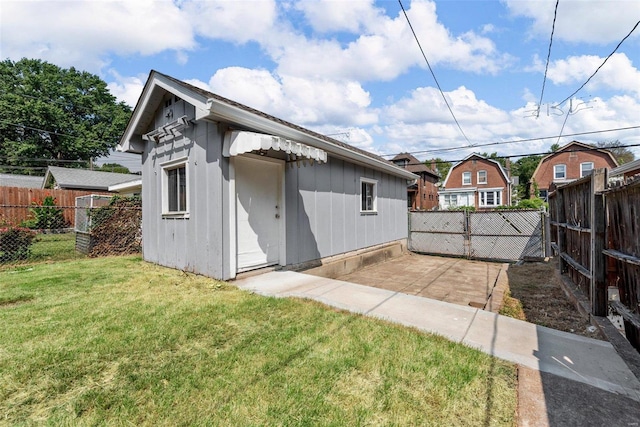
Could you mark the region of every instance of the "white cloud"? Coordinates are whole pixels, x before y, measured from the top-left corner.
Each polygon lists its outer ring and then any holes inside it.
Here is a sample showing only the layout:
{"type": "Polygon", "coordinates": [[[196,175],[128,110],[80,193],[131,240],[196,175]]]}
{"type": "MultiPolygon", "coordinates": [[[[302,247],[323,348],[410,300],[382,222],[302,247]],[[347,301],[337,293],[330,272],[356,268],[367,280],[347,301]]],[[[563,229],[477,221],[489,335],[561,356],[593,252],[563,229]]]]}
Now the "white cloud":
{"type": "MultiPolygon", "coordinates": [[[[344,2],[323,2],[311,5],[306,3],[302,5],[309,19],[317,19],[310,24],[322,28],[352,30],[362,27],[367,29],[349,43],[335,39],[313,39],[288,31],[265,38],[262,42],[268,52],[278,64],[278,72],[283,75],[295,75],[307,77],[320,76],[327,78],[353,79],[362,81],[381,80],[391,80],[415,66],[427,67],[403,14],[399,13],[394,19],[380,13],[370,2],[360,2],[349,6],[348,11],[358,10],[362,15],[356,20],[348,20],[331,27],[324,17],[342,13],[344,2]],[[325,14],[315,13],[320,9],[325,14]]],[[[438,21],[434,2],[415,0],[407,11],[431,65],[443,64],[451,68],[479,73],[495,73],[511,61],[510,56],[499,53],[491,40],[470,31],[455,37],[438,21]]]]}
{"type": "Polygon", "coordinates": [[[61,1],[55,2],[37,1],[2,1],[1,31],[3,56],[17,60],[23,57],[40,58],[64,67],[73,66],[97,72],[108,63],[107,54],[114,53],[121,55],[139,54],[150,55],[167,50],[192,49],[195,45],[188,17],[172,2],[146,0],[117,2],[95,1],[61,1]]]}
{"type": "Polygon", "coordinates": [[[371,23],[379,19],[382,12],[374,6],[373,0],[351,0],[347,2],[340,2],[338,4],[333,0],[303,0],[296,4],[296,8],[302,10],[310,24],[316,31],[325,32],[334,32],[345,31],[355,33],[370,27],[371,23]]]}
{"type": "MultiPolygon", "coordinates": [[[[640,70],[634,67],[632,63],[624,53],[615,53],[598,72],[589,83],[588,87],[592,89],[601,88],[607,88],[634,94],[640,97],[640,70]]],[[[551,62],[549,69],[548,78],[556,85],[581,84],[587,80],[604,60],[604,58],[588,55],[581,56],[572,56],[565,59],[551,62]]]]}
{"type": "MultiPolygon", "coordinates": [[[[629,32],[640,16],[640,2],[628,0],[591,0],[587,1],[575,0],[568,0],[559,2],[554,35],[554,39],[572,42],[584,42],[598,44],[605,44],[619,41],[629,32]]],[[[552,27],[555,4],[553,0],[542,1],[505,0],[507,7],[514,16],[523,16],[533,19],[531,31],[533,35],[548,38],[552,27]]],[[[638,32],[632,37],[638,38],[638,32]]]]}
{"type": "Polygon", "coordinates": [[[109,75],[116,81],[109,82],[107,86],[112,95],[114,95],[118,101],[123,101],[128,105],[133,108],[136,104],[142,92],[146,81],[147,75],[141,75],[129,77],[122,77],[117,71],[112,69],[113,70],[109,70],[109,75]]]}
{"type": "Polygon", "coordinates": [[[358,126],[374,123],[377,119],[377,112],[369,110],[370,96],[356,81],[333,81],[325,79],[308,79],[290,76],[280,76],[265,70],[255,70],[238,67],[229,67],[217,71],[209,81],[210,90],[221,95],[235,100],[257,109],[303,126],[320,126],[328,124],[335,126],[349,125],[358,126]]]}
{"type": "Polygon", "coordinates": [[[217,0],[197,1],[185,1],[181,4],[183,12],[187,14],[191,23],[198,34],[205,37],[243,43],[253,40],[260,40],[261,36],[271,29],[277,17],[277,8],[274,0],[231,1],[217,0]]]}

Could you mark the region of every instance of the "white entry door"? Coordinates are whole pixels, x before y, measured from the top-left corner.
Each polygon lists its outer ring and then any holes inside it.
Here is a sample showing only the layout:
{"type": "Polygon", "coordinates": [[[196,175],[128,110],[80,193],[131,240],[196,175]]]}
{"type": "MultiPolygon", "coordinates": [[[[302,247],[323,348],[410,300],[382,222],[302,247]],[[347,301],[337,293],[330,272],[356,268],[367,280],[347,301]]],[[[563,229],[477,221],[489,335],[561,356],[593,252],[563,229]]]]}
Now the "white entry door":
{"type": "Polygon", "coordinates": [[[237,268],[238,272],[280,263],[280,252],[281,190],[282,167],[279,163],[247,157],[235,157],[236,214],[237,222],[237,268]]]}

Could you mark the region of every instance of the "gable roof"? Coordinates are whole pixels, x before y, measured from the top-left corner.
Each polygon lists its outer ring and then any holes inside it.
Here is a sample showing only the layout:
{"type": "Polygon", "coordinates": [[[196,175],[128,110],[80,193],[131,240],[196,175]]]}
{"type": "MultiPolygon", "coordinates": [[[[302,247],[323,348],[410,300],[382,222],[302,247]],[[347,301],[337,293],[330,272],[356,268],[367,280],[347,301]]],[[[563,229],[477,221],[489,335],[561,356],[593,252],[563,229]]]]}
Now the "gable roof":
{"type": "Polygon", "coordinates": [[[496,165],[504,178],[506,183],[509,184],[510,181],[507,172],[499,162],[495,160],[487,158],[481,155],[476,153],[472,153],[466,157],[462,160],[456,163],[450,168],[446,178],[443,182],[446,189],[446,184],[454,168],[470,160],[474,157],[493,163],[496,165]]]}
{"type": "Polygon", "coordinates": [[[110,186],[141,179],[139,175],[87,170],[83,169],[68,168],[49,166],[42,184],[43,189],[51,179],[54,179],[57,185],[61,188],[71,188],[108,191],[110,186]]]}
{"type": "Polygon", "coordinates": [[[609,173],[609,177],[613,177],[625,174],[637,170],[640,174],[640,159],[639,159],[626,163],[610,170],[609,173]]]}
{"type": "Polygon", "coordinates": [[[564,152],[581,151],[586,152],[593,151],[597,151],[608,155],[615,165],[617,166],[618,162],[610,151],[602,148],[597,148],[593,146],[583,143],[575,140],[561,147],[557,150],[543,157],[539,162],[531,177],[535,177],[539,170],[542,164],[549,159],[559,154],[564,152]]]}
{"type": "Polygon", "coordinates": [[[415,175],[381,157],[345,143],[278,118],[156,71],[152,70],[125,130],[118,148],[121,151],[141,153],[145,147],[142,138],[153,121],[155,112],[166,92],[174,93],[196,108],[196,120],[207,119],[223,122],[242,130],[248,127],[263,133],[270,134],[297,141],[323,150],[335,157],[361,164],[407,179],[417,179],[415,175]]]}
{"type": "Polygon", "coordinates": [[[427,173],[437,178],[440,175],[435,171],[428,167],[424,162],[420,162],[417,158],[412,155],[408,153],[401,153],[392,158],[391,162],[395,163],[395,161],[400,160],[407,160],[407,164],[404,168],[409,171],[418,174],[423,173],[427,173]]]}
{"type": "Polygon", "coordinates": [[[41,188],[43,181],[43,176],[14,175],[16,174],[0,174],[0,186],[10,187],[33,188],[41,188]]]}

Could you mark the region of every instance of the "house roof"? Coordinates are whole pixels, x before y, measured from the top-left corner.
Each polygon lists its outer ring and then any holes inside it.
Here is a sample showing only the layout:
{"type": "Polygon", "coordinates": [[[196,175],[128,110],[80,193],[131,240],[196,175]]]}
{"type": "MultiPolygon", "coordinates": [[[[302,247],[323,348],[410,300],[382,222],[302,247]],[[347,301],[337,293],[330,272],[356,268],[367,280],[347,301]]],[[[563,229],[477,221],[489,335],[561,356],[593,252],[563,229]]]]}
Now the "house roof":
{"type": "Polygon", "coordinates": [[[438,173],[430,168],[423,162],[421,162],[416,158],[412,155],[408,153],[400,153],[390,160],[394,163],[399,160],[407,160],[407,164],[404,168],[409,171],[418,174],[423,173],[427,173],[435,177],[439,177],[438,173]]]}
{"type": "Polygon", "coordinates": [[[608,150],[601,148],[596,148],[590,145],[576,141],[572,141],[564,146],[542,158],[538,164],[532,175],[532,178],[536,176],[542,164],[549,159],[563,152],[579,151],[583,151],[587,150],[592,151],[597,151],[605,154],[610,157],[610,158],[615,165],[619,164],[612,153],[608,150]]]}
{"type": "Polygon", "coordinates": [[[42,186],[43,189],[51,179],[54,179],[57,185],[61,188],[69,188],[107,191],[109,191],[109,187],[114,185],[141,179],[139,175],[87,170],[83,169],[56,167],[50,166],[47,170],[42,186]]]}
{"type": "Polygon", "coordinates": [[[475,157],[495,164],[498,168],[505,180],[507,184],[510,182],[507,172],[499,162],[495,160],[487,158],[481,155],[476,153],[472,153],[466,157],[462,160],[456,163],[450,168],[446,178],[444,181],[445,187],[446,189],[446,184],[453,170],[458,166],[475,157]]]}
{"type": "Polygon", "coordinates": [[[128,124],[119,146],[119,150],[130,152],[141,153],[144,148],[143,134],[147,132],[153,120],[155,111],[160,104],[166,92],[174,93],[196,108],[196,119],[208,119],[225,122],[241,130],[250,129],[298,141],[323,150],[336,157],[352,161],[408,179],[417,179],[415,175],[381,157],[345,143],[278,118],[156,71],[152,69],[128,124]]]}
{"type": "Polygon", "coordinates": [[[624,164],[610,170],[609,173],[609,177],[613,177],[625,174],[637,170],[640,174],[640,159],[639,159],[624,164]]]}
{"type": "Polygon", "coordinates": [[[43,181],[43,176],[14,175],[16,174],[0,174],[0,186],[9,187],[34,188],[41,188],[43,181]]]}

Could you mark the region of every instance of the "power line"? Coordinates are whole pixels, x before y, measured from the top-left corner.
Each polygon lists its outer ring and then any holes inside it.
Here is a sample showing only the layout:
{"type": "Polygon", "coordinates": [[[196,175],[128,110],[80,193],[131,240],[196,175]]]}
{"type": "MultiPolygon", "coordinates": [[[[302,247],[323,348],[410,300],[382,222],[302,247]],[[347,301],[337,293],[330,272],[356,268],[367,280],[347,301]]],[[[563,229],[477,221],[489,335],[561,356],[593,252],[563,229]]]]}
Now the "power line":
{"type": "Polygon", "coordinates": [[[559,0],[556,1],[553,20],[552,27],[548,49],[548,53],[547,56],[545,69],[542,86],[540,98],[536,114],[536,118],[538,118],[540,113],[546,81],[552,45],[554,33],[557,14],[558,7],[559,3],[559,0]]]}
{"type": "MultiPolygon", "coordinates": [[[[496,142],[481,144],[477,144],[472,147],[465,146],[445,148],[443,149],[427,150],[423,150],[390,154],[383,154],[379,156],[385,157],[394,156],[400,154],[415,154],[436,153],[461,150],[471,148],[483,147],[487,146],[511,144],[515,143],[528,142],[547,139],[553,139],[558,138],[557,134],[552,136],[547,136],[507,141],[496,142]]],[[[634,126],[593,131],[568,134],[562,136],[568,137],[579,136],[627,130],[639,129],[640,125],[634,126]]]]}
{"type": "Polygon", "coordinates": [[[470,146],[473,145],[467,137],[462,128],[451,108],[441,87],[429,62],[411,23],[404,7],[401,0],[398,0],[399,3],[411,31],[431,74],[442,97],[449,111],[461,133],[470,146]]]}
{"type": "Polygon", "coordinates": [[[615,48],[605,59],[589,78],[575,91],[558,104],[556,105],[560,105],[562,104],[572,97],[589,83],[589,82],[605,64],[609,59],[617,50],[622,44],[635,30],[640,24],[640,21],[638,21],[631,30],[618,44],[615,48]]]}

